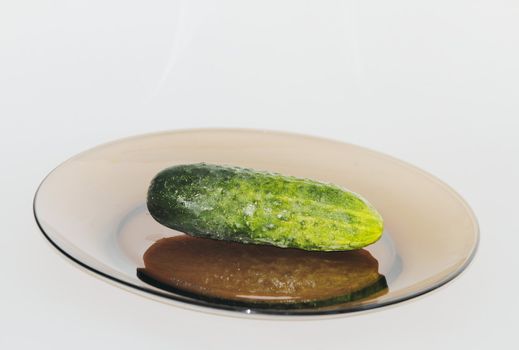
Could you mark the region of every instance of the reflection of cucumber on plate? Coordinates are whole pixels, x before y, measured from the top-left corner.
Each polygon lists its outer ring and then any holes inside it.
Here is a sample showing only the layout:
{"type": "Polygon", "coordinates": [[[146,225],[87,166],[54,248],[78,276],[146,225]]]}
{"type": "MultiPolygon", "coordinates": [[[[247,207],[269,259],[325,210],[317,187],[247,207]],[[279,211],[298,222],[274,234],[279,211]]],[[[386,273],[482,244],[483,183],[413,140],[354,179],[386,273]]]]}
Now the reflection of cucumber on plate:
{"type": "Polygon", "coordinates": [[[154,177],[148,190],[147,207],[154,219],[168,227],[195,236],[245,243],[273,245],[279,247],[321,251],[335,251],[359,249],[375,242],[382,236],[383,222],[379,213],[364,199],[358,195],[330,184],[249,169],[206,164],[177,165],[163,170],[154,177]]]}
{"type": "Polygon", "coordinates": [[[292,309],[311,307],[323,307],[360,300],[387,292],[387,285],[385,277],[378,273],[378,262],[367,250],[361,249],[344,252],[311,252],[298,249],[280,249],[272,246],[243,244],[180,235],[162,239],[154,243],[143,256],[144,268],[138,269],[137,274],[141,280],[158,288],[203,300],[241,306],[254,306],[259,308],[292,309]]]}

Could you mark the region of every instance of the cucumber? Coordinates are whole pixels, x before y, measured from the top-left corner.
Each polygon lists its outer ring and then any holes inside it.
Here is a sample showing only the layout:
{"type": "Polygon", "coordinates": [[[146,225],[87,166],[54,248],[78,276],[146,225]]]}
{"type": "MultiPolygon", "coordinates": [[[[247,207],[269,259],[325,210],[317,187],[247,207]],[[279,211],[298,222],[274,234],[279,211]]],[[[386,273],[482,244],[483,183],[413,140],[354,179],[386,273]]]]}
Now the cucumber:
{"type": "Polygon", "coordinates": [[[279,247],[319,251],[335,251],[359,249],[375,242],[381,237],[383,229],[383,220],[379,213],[364,199],[358,195],[330,184],[249,169],[200,163],[174,166],[163,170],[154,177],[148,190],[147,205],[149,212],[156,221],[168,227],[194,236],[245,243],[273,245],[279,247]]]}

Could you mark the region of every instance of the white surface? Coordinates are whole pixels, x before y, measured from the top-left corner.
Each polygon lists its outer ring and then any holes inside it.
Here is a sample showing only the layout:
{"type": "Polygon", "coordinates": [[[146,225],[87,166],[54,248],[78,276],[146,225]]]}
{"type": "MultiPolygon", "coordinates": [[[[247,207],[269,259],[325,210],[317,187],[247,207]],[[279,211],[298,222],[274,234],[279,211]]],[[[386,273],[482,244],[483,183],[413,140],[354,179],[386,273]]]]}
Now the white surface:
{"type": "Polygon", "coordinates": [[[0,3],[0,86],[1,234],[0,348],[109,348],[240,349],[261,349],[287,347],[330,349],[360,346],[364,349],[400,348],[411,349],[517,347],[516,327],[518,272],[519,224],[517,218],[519,134],[519,5],[513,0],[395,1],[152,1],[6,1],[0,3]],[[35,226],[31,210],[32,195],[41,179],[58,163],[80,151],[111,139],[150,131],[204,126],[256,127],[310,133],[367,146],[398,157],[419,166],[447,182],[469,201],[479,219],[482,237],[478,255],[467,271],[443,289],[412,302],[364,315],[321,321],[287,322],[249,320],[220,317],[170,307],[123,291],[75,268],[48,245],[35,226]]]}

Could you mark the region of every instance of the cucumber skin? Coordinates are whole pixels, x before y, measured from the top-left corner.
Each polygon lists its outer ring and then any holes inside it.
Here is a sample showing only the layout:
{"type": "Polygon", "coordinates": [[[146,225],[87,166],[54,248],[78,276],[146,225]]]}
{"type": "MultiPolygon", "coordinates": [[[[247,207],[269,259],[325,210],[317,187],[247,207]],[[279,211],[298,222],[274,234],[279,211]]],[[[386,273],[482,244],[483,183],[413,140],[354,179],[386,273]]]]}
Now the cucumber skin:
{"type": "Polygon", "coordinates": [[[200,163],[198,164],[178,165],[163,170],[154,177],[148,190],[147,203],[148,210],[154,219],[165,226],[193,236],[255,244],[262,244],[318,251],[337,251],[359,249],[375,242],[381,237],[383,229],[382,217],[366,200],[356,194],[344,190],[336,186],[319,182],[249,169],[200,163]]]}

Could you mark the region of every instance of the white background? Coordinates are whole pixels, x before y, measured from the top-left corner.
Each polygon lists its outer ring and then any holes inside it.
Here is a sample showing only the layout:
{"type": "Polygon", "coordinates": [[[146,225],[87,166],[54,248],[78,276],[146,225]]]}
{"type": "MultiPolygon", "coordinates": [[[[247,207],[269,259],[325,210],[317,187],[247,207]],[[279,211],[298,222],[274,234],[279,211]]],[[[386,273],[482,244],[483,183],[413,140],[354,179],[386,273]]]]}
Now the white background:
{"type": "Polygon", "coordinates": [[[0,221],[0,349],[89,349],[93,348],[214,349],[332,349],[337,348],[400,349],[517,348],[519,216],[519,2],[511,0],[464,0],[228,1],[43,1],[3,0],[0,4],[0,221]],[[113,139],[151,131],[209,126],[266,128],[319,135],[362,145],[406,160],[434,174],[454,187],[472,206],[482,227],[479,252],[469,269],[446,287],[416,300],[376,312],[330,320],[306,321],[258,321],[209,315],[168,306],[128,293],[79,270],[53,250],[36,228],[32,215],[32,196],[42,178],[56,165],[78,152],[113,139]]]}

